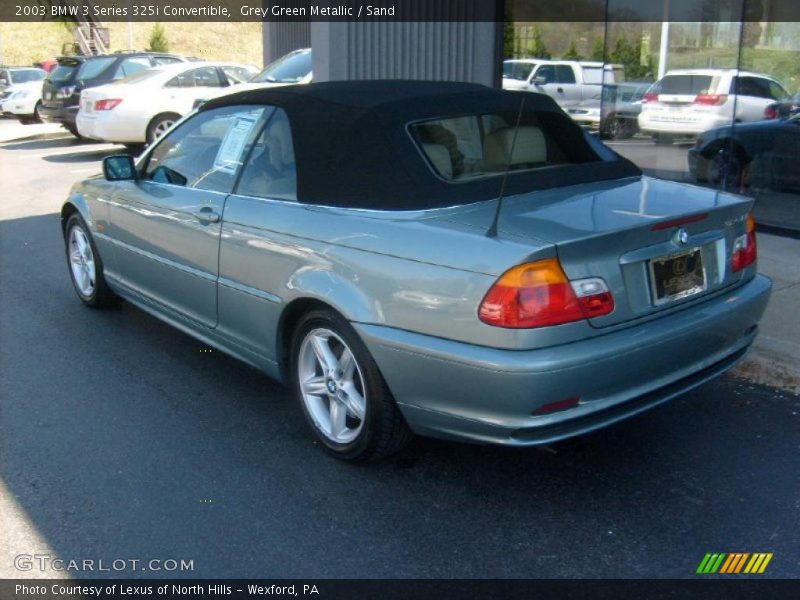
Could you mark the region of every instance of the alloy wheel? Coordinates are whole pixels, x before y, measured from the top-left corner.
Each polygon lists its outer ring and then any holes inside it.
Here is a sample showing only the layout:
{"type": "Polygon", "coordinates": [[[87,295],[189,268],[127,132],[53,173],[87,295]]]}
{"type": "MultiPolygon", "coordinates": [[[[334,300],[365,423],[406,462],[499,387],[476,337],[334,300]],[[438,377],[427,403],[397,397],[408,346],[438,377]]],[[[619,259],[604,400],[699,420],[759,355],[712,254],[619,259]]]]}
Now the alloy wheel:
{"type": "Polygon", "coordinates": [[[154,140],[159,138],[166,133],[169,128],[171,128],[174,123],[174,120],[162,120],[156,124],[153,130],[154,132],[154,140]]]}
{"type": "Polygon", "coordinates": [[[346,444],[354,441],[363,429],[366,415],[366,388],[361,369],[352,351],[338,334],[328,328],[317,328],[308,332],[300,346],[297,364],[300,389],[305,406],[315,427],[329,440],[337,444],[346,444]]]}
{"type": "Polygon", "coordinates": [[[615,117],[611,117],[608,121],[606,125],[606,135],[611,139],[616,139],[620,134],[621,128],[621,124],[619,120],[615,117]]]}
{"type": "Polygon", "coordinates": [[[71,271],[73,279],[78,290],[81,295],[87,298],[91,297],[95,291],[96,269],[94,256],[90,242],[84,231],[80,227],[76,226],[70,230],[69,239],[69,258],[71,271]]]}

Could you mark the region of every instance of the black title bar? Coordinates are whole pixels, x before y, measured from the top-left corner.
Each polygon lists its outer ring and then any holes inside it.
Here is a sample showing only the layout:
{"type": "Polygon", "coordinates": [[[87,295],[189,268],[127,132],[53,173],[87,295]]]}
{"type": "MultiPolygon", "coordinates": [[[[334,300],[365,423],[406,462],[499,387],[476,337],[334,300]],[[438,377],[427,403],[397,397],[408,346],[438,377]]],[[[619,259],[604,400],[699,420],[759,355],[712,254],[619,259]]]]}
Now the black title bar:
{"type": "Polygon", "coordinates": [[[637,600],[671,598],[711,600],[717,598],[728,600],[800,597],[800,580],[773,580],[747,576],[709,576],[690,580],[451,580],[232,580],[148,579],[134,580],[80,579],[0,580],[0,597],[4,600],[74,600],[92,598],[107,600],[128,600],[140,598],[155,600],[193,600],[201,598],[212,600],[242,600],[255,598],[325,600],[409,600],[418,598],[442,600],[493,599],[503,600],[592,599],[637,600]]]}
{"type": "Polygon", "coordinates": [[[146,22],[169,21],[181,22],[226,21],[234,22],[257,21],[356,21],[361,22],[384,21],[411,22],[499,22],[505,20],[521,22],[732,22],[753,21],[776,22],[800,22],[800,3],[796,0],[646,0],[569,0],[565,2],[554,0],[258,0],[1,0],[0,5],[0,21],[123,21],[146,22]]]}

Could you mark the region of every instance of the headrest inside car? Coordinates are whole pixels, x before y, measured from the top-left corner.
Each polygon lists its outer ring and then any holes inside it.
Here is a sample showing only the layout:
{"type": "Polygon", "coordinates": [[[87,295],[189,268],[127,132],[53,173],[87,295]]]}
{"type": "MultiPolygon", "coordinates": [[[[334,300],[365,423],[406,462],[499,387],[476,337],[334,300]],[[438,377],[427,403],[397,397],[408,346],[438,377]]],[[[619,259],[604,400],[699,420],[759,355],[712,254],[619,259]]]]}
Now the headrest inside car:
{"type": "Polygon", "coordinates": [[[484,161],[489,168],[496,169],[504,167],[509,161],[509,154],[513,145],[514,150],[510,163],[512,168],[516,166],[540,164],[547,162],[547,150],[546,143],[543,133],[538,127],[530,126],[522,126],[518,128],[515,141],[514,136],[515,127],[511,127],[498,130],[486,135],[484,142],[484,161]]]}
{"type": "Polygon", "coordinates": [[[446,146],[439,144],[426,143],[422,144],[424,151],[438,173],[445,179],[452,179],[453,173],[452,163],[449,151],[446,146]]]}

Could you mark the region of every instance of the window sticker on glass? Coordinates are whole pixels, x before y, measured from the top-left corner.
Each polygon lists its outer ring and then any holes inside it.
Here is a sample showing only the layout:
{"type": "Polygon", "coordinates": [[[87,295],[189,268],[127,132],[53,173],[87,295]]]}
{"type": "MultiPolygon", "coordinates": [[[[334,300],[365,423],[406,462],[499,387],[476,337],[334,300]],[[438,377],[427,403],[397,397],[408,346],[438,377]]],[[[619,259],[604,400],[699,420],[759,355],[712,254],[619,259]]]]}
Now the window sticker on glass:
{"type": "Polygon", "coordinates": [[[241,161],[244,147],[257,120],[257,116],[238,116],[234,121],[232,125],[228,130],[216,156],[214,163],[214,169],[226,173],[233,174],[241,161]]]}

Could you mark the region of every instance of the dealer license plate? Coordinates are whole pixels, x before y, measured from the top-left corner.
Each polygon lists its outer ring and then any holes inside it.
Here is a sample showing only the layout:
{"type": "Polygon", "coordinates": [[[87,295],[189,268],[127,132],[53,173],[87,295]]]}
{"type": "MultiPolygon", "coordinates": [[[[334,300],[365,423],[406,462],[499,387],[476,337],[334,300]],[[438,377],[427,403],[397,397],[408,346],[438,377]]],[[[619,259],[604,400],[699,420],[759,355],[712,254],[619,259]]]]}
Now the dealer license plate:
{"type": "Polygon", "coordinates": [[[690,250],[653,259],[649,262],[651,287],[654,304],[658,305],[688,297],[705,291],[707,286],[706,275],[702,259],[702,253],[700,248],[695,248],[690,250]]]}

